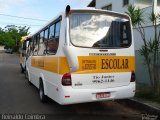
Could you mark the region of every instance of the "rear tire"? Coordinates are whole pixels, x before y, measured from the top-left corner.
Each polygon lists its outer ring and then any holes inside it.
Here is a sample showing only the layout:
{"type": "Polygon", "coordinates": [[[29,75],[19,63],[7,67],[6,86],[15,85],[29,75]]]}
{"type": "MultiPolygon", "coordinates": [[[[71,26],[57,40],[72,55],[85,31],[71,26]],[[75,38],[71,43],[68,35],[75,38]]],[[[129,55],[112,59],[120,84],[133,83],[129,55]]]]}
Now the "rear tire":
{"type": "Polygon", "coordinates": [[[22,66],[23,65],[20,65],[21,69],[21,73],[24,73],[25,70],[24,69],[22,66]]]}
{"type": "Polygon", "coordinates": [[[39,88],[39,94],[40,100],[43,104],[44,103],[47,101],[47,97],[44,93],[44,87],[42,81],[40,81],[39,88]]]}
{"type": "Polygon", "coordinates": [[[29,79],[28,71],[26,69],[25,76],[26,80],[27,79],[29,85],[33,85],[32,84],[29,79]]]}
{"type": "Polygon", "coordinates": [[[25,73],[25,77],[28,81],[29,78],[28,77],[28,71],[26,69],[25,73]]]}

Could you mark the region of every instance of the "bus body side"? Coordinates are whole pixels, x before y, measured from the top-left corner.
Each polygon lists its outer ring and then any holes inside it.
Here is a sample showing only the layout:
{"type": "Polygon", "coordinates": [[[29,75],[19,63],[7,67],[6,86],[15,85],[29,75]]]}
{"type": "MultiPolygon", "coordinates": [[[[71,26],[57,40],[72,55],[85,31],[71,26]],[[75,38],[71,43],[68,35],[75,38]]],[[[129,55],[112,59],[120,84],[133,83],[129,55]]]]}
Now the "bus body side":
{"type": "MultiPolygon", "coordinates": [[[[72,40],[77,37],[74,36],[80,27],[74,26],[74,24],[72,27],[70,19],[78,20],[76,12],[75,11],[75,16],[67,17],[64,13],[62,16],[60,31],[59,44],[58,49],[55,55],[48,55],[48,54],[41,56],[37,56],[31,55],[27,61],[27,70],[29,78],[29,81],[33,83],[38,89],[41,81],[43,81],[44,90],[45,94],[52,99],[60,104],[71,104],[89,102],[109,100],[129,98],[133,97],[135,93],[135,57],[133,40],[132,33],[131,29],[131,42],[130,46],[122,48],[94,48],[78,46],[74,44],[72,40]],[[70,35],[73,34],[73,36],[70,35]]],[[[92,20],[93,16],[89,17],[86,17],[87,19],[92,20]]],[[[97,12],[99,10],[93,10],[93,12],[97,12]]],[[[115,23],[115,25],[119,25],[119,23],[115,23]]],[[[97,46],[98,43],[92,46],[97,46]]],[[[82,11],[78,10],[78,14],[80,12],[82,11]]],[[[87,28],[92,26],[86,26],[87,28]]],[[[110,11],[108,14],[111,15],[110,11]]],[[[86,34],[84,33],[79,33],[80,34],[86,34]]],[[[102,12],[105,13],[105,11],[102,12]]]]}
{"type": "Polygon", "coordinates": [[[23,36],[21,40],[21,47],[19,48],[20,54],[20,61],[19,59],[20,63],[21,71],[23,74],[26,68],[26,61],[28,48],[29,38],[29,36],[23,36]]]}

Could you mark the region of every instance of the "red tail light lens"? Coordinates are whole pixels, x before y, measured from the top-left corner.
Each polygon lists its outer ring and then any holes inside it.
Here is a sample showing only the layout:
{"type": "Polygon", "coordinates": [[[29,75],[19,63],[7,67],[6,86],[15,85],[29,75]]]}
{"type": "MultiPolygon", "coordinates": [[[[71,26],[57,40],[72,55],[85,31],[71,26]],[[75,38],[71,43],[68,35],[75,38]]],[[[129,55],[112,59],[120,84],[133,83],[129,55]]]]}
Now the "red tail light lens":
{"type": "Polygon", "coordinates": [[[67,73],[63,75],[62,80],[62,85],[65,86],[71,86],[72,85],[71,74],[69,73],[67,73]]]}
{"type": "Polygon", "coordinates": [[[135,82],[136,78],[135,72],[133,70],[131,73],[131,78],[130,82],[135,82]]]}
{"type": "Polygon", "coordinates": [[[71,9],[70,12],[71,13],[73,13],[75,11],[71,9]]]}

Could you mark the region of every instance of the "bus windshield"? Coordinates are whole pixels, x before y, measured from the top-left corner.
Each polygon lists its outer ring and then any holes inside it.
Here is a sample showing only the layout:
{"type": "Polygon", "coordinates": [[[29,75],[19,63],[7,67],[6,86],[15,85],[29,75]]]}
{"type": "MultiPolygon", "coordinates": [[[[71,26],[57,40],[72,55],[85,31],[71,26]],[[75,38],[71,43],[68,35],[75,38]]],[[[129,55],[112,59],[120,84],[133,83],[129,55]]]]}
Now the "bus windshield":
{"type": "Polygon", "coordinates": [[[117,16],[110,15],[99,13],[72,13],[70,16],[70,35],[71,43],[75,46],[80,47],[99,48],[99,49],[104,48],[114,48],[125,47],[129,47],[131,43],[131,30],[130,23],[128,19],[117,16]]]}

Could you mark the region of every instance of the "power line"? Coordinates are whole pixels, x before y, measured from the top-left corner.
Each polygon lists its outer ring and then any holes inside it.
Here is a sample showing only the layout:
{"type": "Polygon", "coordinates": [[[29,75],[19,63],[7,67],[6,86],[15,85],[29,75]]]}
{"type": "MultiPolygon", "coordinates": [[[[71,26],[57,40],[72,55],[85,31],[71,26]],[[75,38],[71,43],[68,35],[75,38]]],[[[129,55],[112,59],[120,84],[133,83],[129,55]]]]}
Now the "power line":
{"type": "Polygon", "coordinates": [[[3,24],[8,25],[17,25],[30,26],[42,26],[44,25],[39,25],[27,24],[15,23],[4,23],[0,22],[0,24],[1,24],[5,25],[3,24]]]}
{"type": "Polygon", "coordinates": [[[39,21],[45,21],[45,22],[49,20],[38,19],[32,18],[23,17],[10,15],[6,14],[1,14],[0,12],[1,17],[2,16],[15,17],[15,18],[26,19],[39,21]]]}

